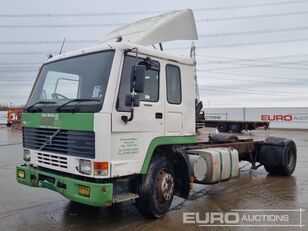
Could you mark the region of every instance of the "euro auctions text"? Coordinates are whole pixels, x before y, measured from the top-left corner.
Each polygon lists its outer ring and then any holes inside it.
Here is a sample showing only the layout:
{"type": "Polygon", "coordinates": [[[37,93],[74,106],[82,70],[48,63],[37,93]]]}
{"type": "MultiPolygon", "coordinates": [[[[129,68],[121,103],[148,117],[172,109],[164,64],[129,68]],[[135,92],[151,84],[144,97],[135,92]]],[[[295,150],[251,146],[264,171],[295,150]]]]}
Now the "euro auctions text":
{"type": "Polygon", "coordinates": [[[302,219],[302,215],[305,210],[300,208],[301,209],[234,209],[227,212],[207,212],[203,213],[199,212],[183,212],[183,224],[195,224],[199,226],[212,226],[210,227],[219,226],[233,226],[254,227],[258,226],[263,227],[304,227],[302,219]]]}

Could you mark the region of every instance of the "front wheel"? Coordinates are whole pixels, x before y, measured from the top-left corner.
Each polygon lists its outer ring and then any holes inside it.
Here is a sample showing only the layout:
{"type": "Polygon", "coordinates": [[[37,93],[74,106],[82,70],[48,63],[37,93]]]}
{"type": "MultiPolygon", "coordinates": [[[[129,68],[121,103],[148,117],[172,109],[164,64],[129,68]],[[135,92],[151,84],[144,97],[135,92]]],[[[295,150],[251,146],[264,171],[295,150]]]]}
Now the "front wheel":
{"type": "Polygon", "coordinates": [[[173,166],[167,158],[162,156],[157,158],[153,159],[150,165],[148,172],[140,183],[139,190],[139,197],[136,201],[136,206],[140,213],[145,216],[149,218],[157,218],[161,217],[168,212],[172,202],[174,194],[174,185],[175,183],[173,166]]]}

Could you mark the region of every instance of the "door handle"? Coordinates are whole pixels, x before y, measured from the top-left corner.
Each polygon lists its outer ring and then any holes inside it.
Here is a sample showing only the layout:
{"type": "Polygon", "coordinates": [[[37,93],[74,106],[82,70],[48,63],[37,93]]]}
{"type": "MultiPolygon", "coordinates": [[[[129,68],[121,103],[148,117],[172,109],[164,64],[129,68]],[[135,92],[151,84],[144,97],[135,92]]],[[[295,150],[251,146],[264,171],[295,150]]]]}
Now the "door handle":
{"type": "Polygon", "coordinates": [[[155,114],[155,118],[158,119],[162,119],[163,117],[163,113],[159,112],[156,112],[155,114]]]}

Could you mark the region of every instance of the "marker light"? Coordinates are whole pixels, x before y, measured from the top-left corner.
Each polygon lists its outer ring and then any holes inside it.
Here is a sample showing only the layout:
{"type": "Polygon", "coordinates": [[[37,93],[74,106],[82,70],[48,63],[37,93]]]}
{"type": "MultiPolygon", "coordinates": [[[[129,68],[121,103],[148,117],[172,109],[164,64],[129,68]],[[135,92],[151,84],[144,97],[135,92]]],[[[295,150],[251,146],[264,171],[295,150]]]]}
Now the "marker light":
{"type": "Polygon", "coordinates": [[[23,170],[18,170],[17,177],[18,175],[18,178],[24,179],[25,177],[25,171],[23,170]]]}
{"type": "Polygon", "coordinates": [[[79,193],[81,196],[90,197],[90,188],[88,187],[79,185],[79,193]]]}

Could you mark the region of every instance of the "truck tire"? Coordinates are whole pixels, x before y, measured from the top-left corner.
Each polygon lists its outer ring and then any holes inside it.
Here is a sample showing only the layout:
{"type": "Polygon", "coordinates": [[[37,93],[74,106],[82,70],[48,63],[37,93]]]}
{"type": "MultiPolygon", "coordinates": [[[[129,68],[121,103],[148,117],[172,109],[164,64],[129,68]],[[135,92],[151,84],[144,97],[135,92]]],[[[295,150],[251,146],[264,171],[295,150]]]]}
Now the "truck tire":
{"type": "Polygon", "coordinates": [[[285,163],[278,165],[276,165],[264,164],[264,167],[267,172],[272,175],[289,176],[294,172],[296,166],[297,156],[297,152],[295,143],[291,140],[288,140],[285,145],[285,149],[283,155],[284,155],[285,163]]]}
{"type": "Polygon", "coordinates": [[[139,212],[144,216],[148,218],[157,218],[161,217],[168,212],[172,202],[174,194],[174,186],[175,182],[174,175],[174,170],[173,166],[169,160],[166,157],[162,156],[152,160],[148,172],[144,177],[142,181],[139,185],[139,197],[136,201],[136,206],[139,212]]]}
{"type": "Polygon", "coordinates": [[[248,124],[247,129],[248,127],[248,130],[252,131],[250,130],[255,130],[256,128],[256,126],[252,124],[248,124]]]}
{"type": "Polygon", "coordinates": [[[229,125],[229,128],[231,132],[235,132],[235,133],[243,131],[242,130],[241,125],[237,123],[233,123],[229,125]]]}
{"type": "Polygon", "coordinates": [[[228,132],[229,130],[228,125],[225,123],[219,123],[217,128],[219,132],[228,132]]]}

